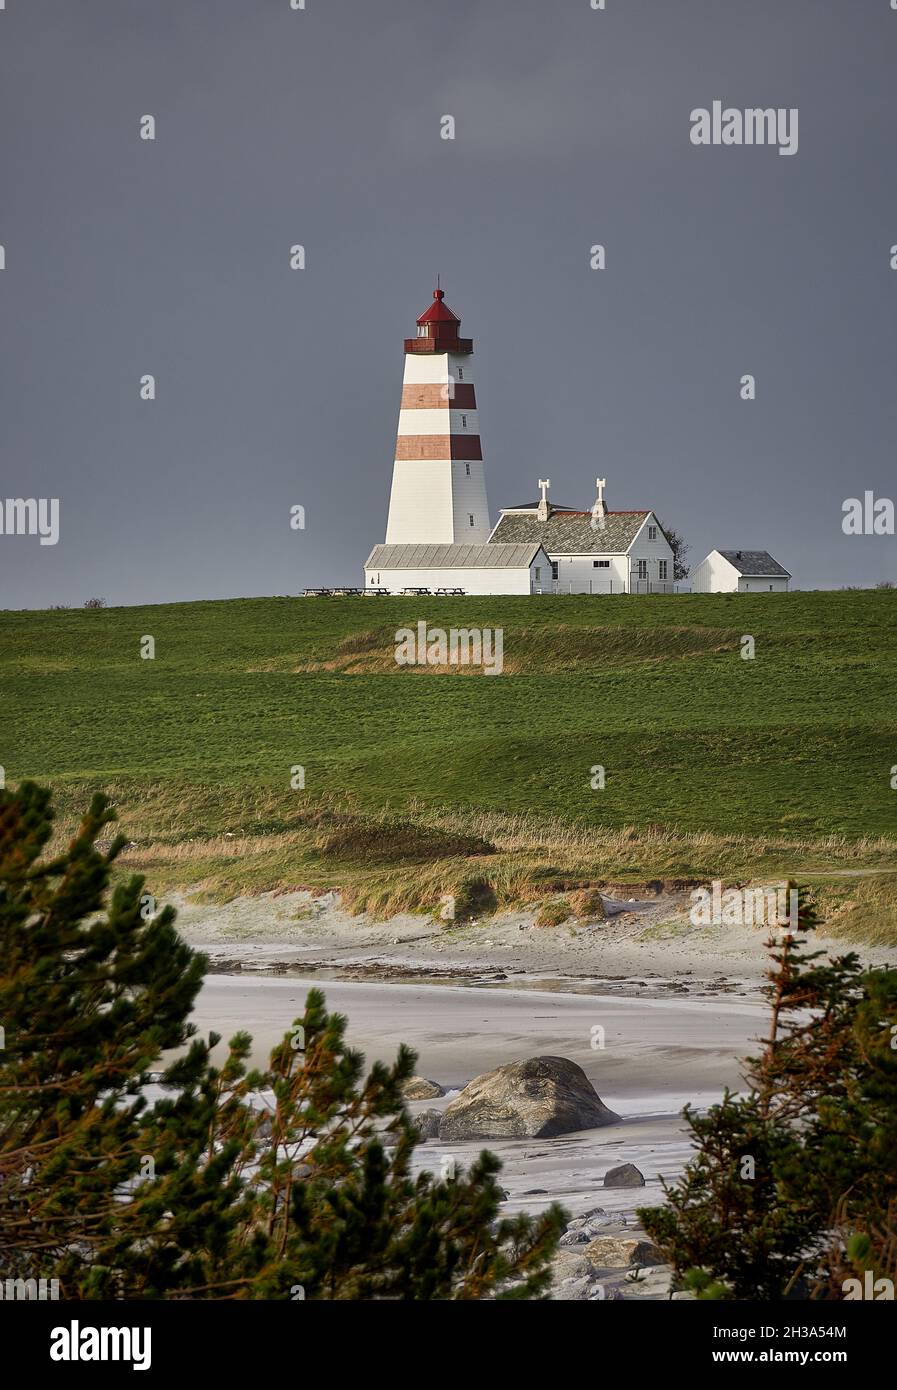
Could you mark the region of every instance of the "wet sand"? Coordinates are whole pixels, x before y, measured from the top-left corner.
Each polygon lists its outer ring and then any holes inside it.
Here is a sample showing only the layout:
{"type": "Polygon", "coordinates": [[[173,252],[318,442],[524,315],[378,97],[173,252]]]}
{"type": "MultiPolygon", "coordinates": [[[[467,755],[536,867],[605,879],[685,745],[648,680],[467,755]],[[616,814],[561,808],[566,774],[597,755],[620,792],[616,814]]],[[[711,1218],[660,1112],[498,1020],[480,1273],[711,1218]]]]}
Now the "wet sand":
{"type": "MultiPolygon", "coordinates": [[[[635,1207],[661,1201],[660,1177],[672,1178],[681,1171],[689,1151],[680,1113],[686,1102],[703,1109],[717,1099],[725,1087],[739,1085],[739,1057],[750,1051],[762,1024],[762,1005],[743,999],[660,999],[459,986],[333,981],[324,983],[314,978],[231,975],[210,975],[199,997],[193,1018],[203,1032],[213,1028],[227,1036],[244,1027],[254,1035],[254,1060],[261,1062],[302,1010],[307,988],[318,985],[325,989],[328,1006],[348,1016],[348,1041],[371,1059],[391,1060],[403,1040],[419,1052],[418,1072],[439,1082],[451,1094],[480,1072],[537,1053],[567,1057],[583,1067],[604,1102],[621,1116],[620,1124],[546,1140],[511,1140],[456,1144],[433,1139],[418,1148],[414,1165],[437,1170],[445,1153],[466,1165],[481,1147],[488,1147],[503,1160],[502,1182],[509,1195],[508,1210],[536,1211],[558,1199],[575,1215],[599,1205],[631,1224],[635,1207]],[[644,1189],[612,1191],[601,1186],[606,1169],[623,1162],[635,1162],[648,1180],[644,1189]]],[[[410,1105],[411,1111],[448,1105],[450,1097],[410,1105]]]]}

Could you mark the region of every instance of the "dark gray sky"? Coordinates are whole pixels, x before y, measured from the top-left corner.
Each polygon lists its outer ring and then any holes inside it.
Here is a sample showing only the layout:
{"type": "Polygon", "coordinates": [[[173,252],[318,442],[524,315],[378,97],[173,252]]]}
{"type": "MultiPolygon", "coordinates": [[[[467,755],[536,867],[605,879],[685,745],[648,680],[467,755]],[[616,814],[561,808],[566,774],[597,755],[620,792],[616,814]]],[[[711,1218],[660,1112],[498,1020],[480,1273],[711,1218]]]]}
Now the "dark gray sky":
{"type": "Polygon", "coordinates": [[[551,475],[555,501],[589,507],[600,470],[613,508],[651,506],[691,542],[694,563],[715,546],[768,548],[805,588],[897,579],[895,538],[843,536],[841,503],[851,495],[895,496],[897,281],[888,253],[897,240],[897,14],[885,0],[610,0],[602,13],[583,0],[308,0],[302,13],[277,0],[8,0],[0,16],[0,240],[7,252],[0,283],[1,496],[59,496],[61,535],[55,548],[30,537],[0,537],[0,607],[34,607],[104,596],[111,605],[283,592],[326,581],[360,582],[369,547],[383,540],[403,365],[402,342],[429,301],[436,272],[476,346],[475,371],[491,510],[529,498],[539,475],[551,475]],[[799,153],[786,159],[773,148],[694,148],[689,113],[718,99],[733,107],[798,107],[799,153]],[[156,374],[157,401],[138,399],[142,374],[156,374]],[[137,138],[141,115],[157,117],[155,143],[137,138]],[[606,244],[608,269],[590,270],[589,247],[606,244]],[[757,401],[739,399],[742,374],[757,376],[757,401]],[[291,244],[306,245],[306,270],[289,270],[291,244]],[[290,505],[306,507],[306,530],[290,530],[290,505]],[[442,115],[455,115],[456,140],[440,139],[442,115]]]}

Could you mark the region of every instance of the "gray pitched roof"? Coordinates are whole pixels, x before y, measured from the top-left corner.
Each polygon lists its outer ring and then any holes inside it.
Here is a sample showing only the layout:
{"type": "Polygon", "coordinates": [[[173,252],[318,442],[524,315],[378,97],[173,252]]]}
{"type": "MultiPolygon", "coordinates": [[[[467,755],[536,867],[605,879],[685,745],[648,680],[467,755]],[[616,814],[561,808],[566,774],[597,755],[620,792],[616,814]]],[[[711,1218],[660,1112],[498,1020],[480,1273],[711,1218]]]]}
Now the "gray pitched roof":
{"type": "Polygon", "coordinates": [[[528,568],[541,547],[537,541],[528,543],[464,545],[460,544],[382,544],[374,547],[365,565],[365,569],[392,569],[528,568]]]}
{"type": "Polygon", "coordinates": [[[720,550],[719,552],[742,576],[769,577],[791,577],[790,573],[765,551],[751,550],[720,550]]]}
{"type": "Polygon", "coordinates": [[[649,512],[608,512],[603,529],[592,529],[592,512],[553,512],[545,523],[540,522],[535,512],[524,514],[503,513],[493,533],[493,542],[512,543],[540,541],[548,555],[563,554],[600,553],[621,554],[628,550],[649,512]]]}

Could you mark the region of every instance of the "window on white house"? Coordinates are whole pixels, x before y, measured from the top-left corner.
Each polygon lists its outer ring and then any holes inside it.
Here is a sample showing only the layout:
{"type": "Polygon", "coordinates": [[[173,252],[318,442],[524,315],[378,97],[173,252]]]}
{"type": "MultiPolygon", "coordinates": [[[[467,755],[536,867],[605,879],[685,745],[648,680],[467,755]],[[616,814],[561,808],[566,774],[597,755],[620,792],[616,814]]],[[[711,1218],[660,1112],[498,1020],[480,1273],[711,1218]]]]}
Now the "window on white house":
{"type": "Polygon", "coordinates": [[[470,477],[470,465],[468,462],[466,465],[466,475],[470,477]]]}
{"type": "Polygon", "coordinates": [[[667,566],[668,562],[662,559],[659,563],[659,579],[665,581],[667,578],[667,566]]]}
{"type": "Polygon", "coordinates": [[[648,539],[652,541],[657,539],[657,526],[648,526],[648,539]]]}
{"type": "Polygon", "coordinates": [[[594,560],[593,563],[593,567],[598,568],[598,567],[605,568],[611,567],[609,560],[594,560]]]}
{"type": "Polygon", "coordinates": [[[558,562],[551,562],[552,578],[556,580],[558,577],[558,562]]]}
{"type": "Polygon", "coordinates": [[[458,380],[463,380],[463,368],[458,367],[457,371],[458,375],[458,380]]]}
{"type": "Polygon", "coordinates": [[[474,522],[474,514],[469,514],[469,523],[471,527],[473,527],[475,523],[474,522]]]}
{"type": "Polygon", "coordinates": [[[641,581],[647,579],[647,560],[638,560],[638,577],[641,581]]]}
{"type": "Polygon", "coordinates": [[[467,414],[462,414],[461,418],[461,422],[462,428],[467,428],[467,414]]]}
{"type": "Polygon", "coordinates": [[[541,581],[541,566],[536,566],[534,571],[536,583],[541,581]]]}

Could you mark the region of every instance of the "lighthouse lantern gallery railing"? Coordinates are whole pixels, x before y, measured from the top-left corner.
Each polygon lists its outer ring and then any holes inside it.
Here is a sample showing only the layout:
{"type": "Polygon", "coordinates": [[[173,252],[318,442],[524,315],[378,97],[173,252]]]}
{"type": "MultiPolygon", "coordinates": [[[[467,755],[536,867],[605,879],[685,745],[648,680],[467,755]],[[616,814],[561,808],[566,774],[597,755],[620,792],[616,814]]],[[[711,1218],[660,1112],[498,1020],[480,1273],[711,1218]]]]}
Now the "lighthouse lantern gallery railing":
{"type": "Polygon", "coordinates": [[[444,353],[473,354],[473,339],[459,339],[450,340],[418,337],[404,340],[404,349],[406,353],[444,353]]]}

